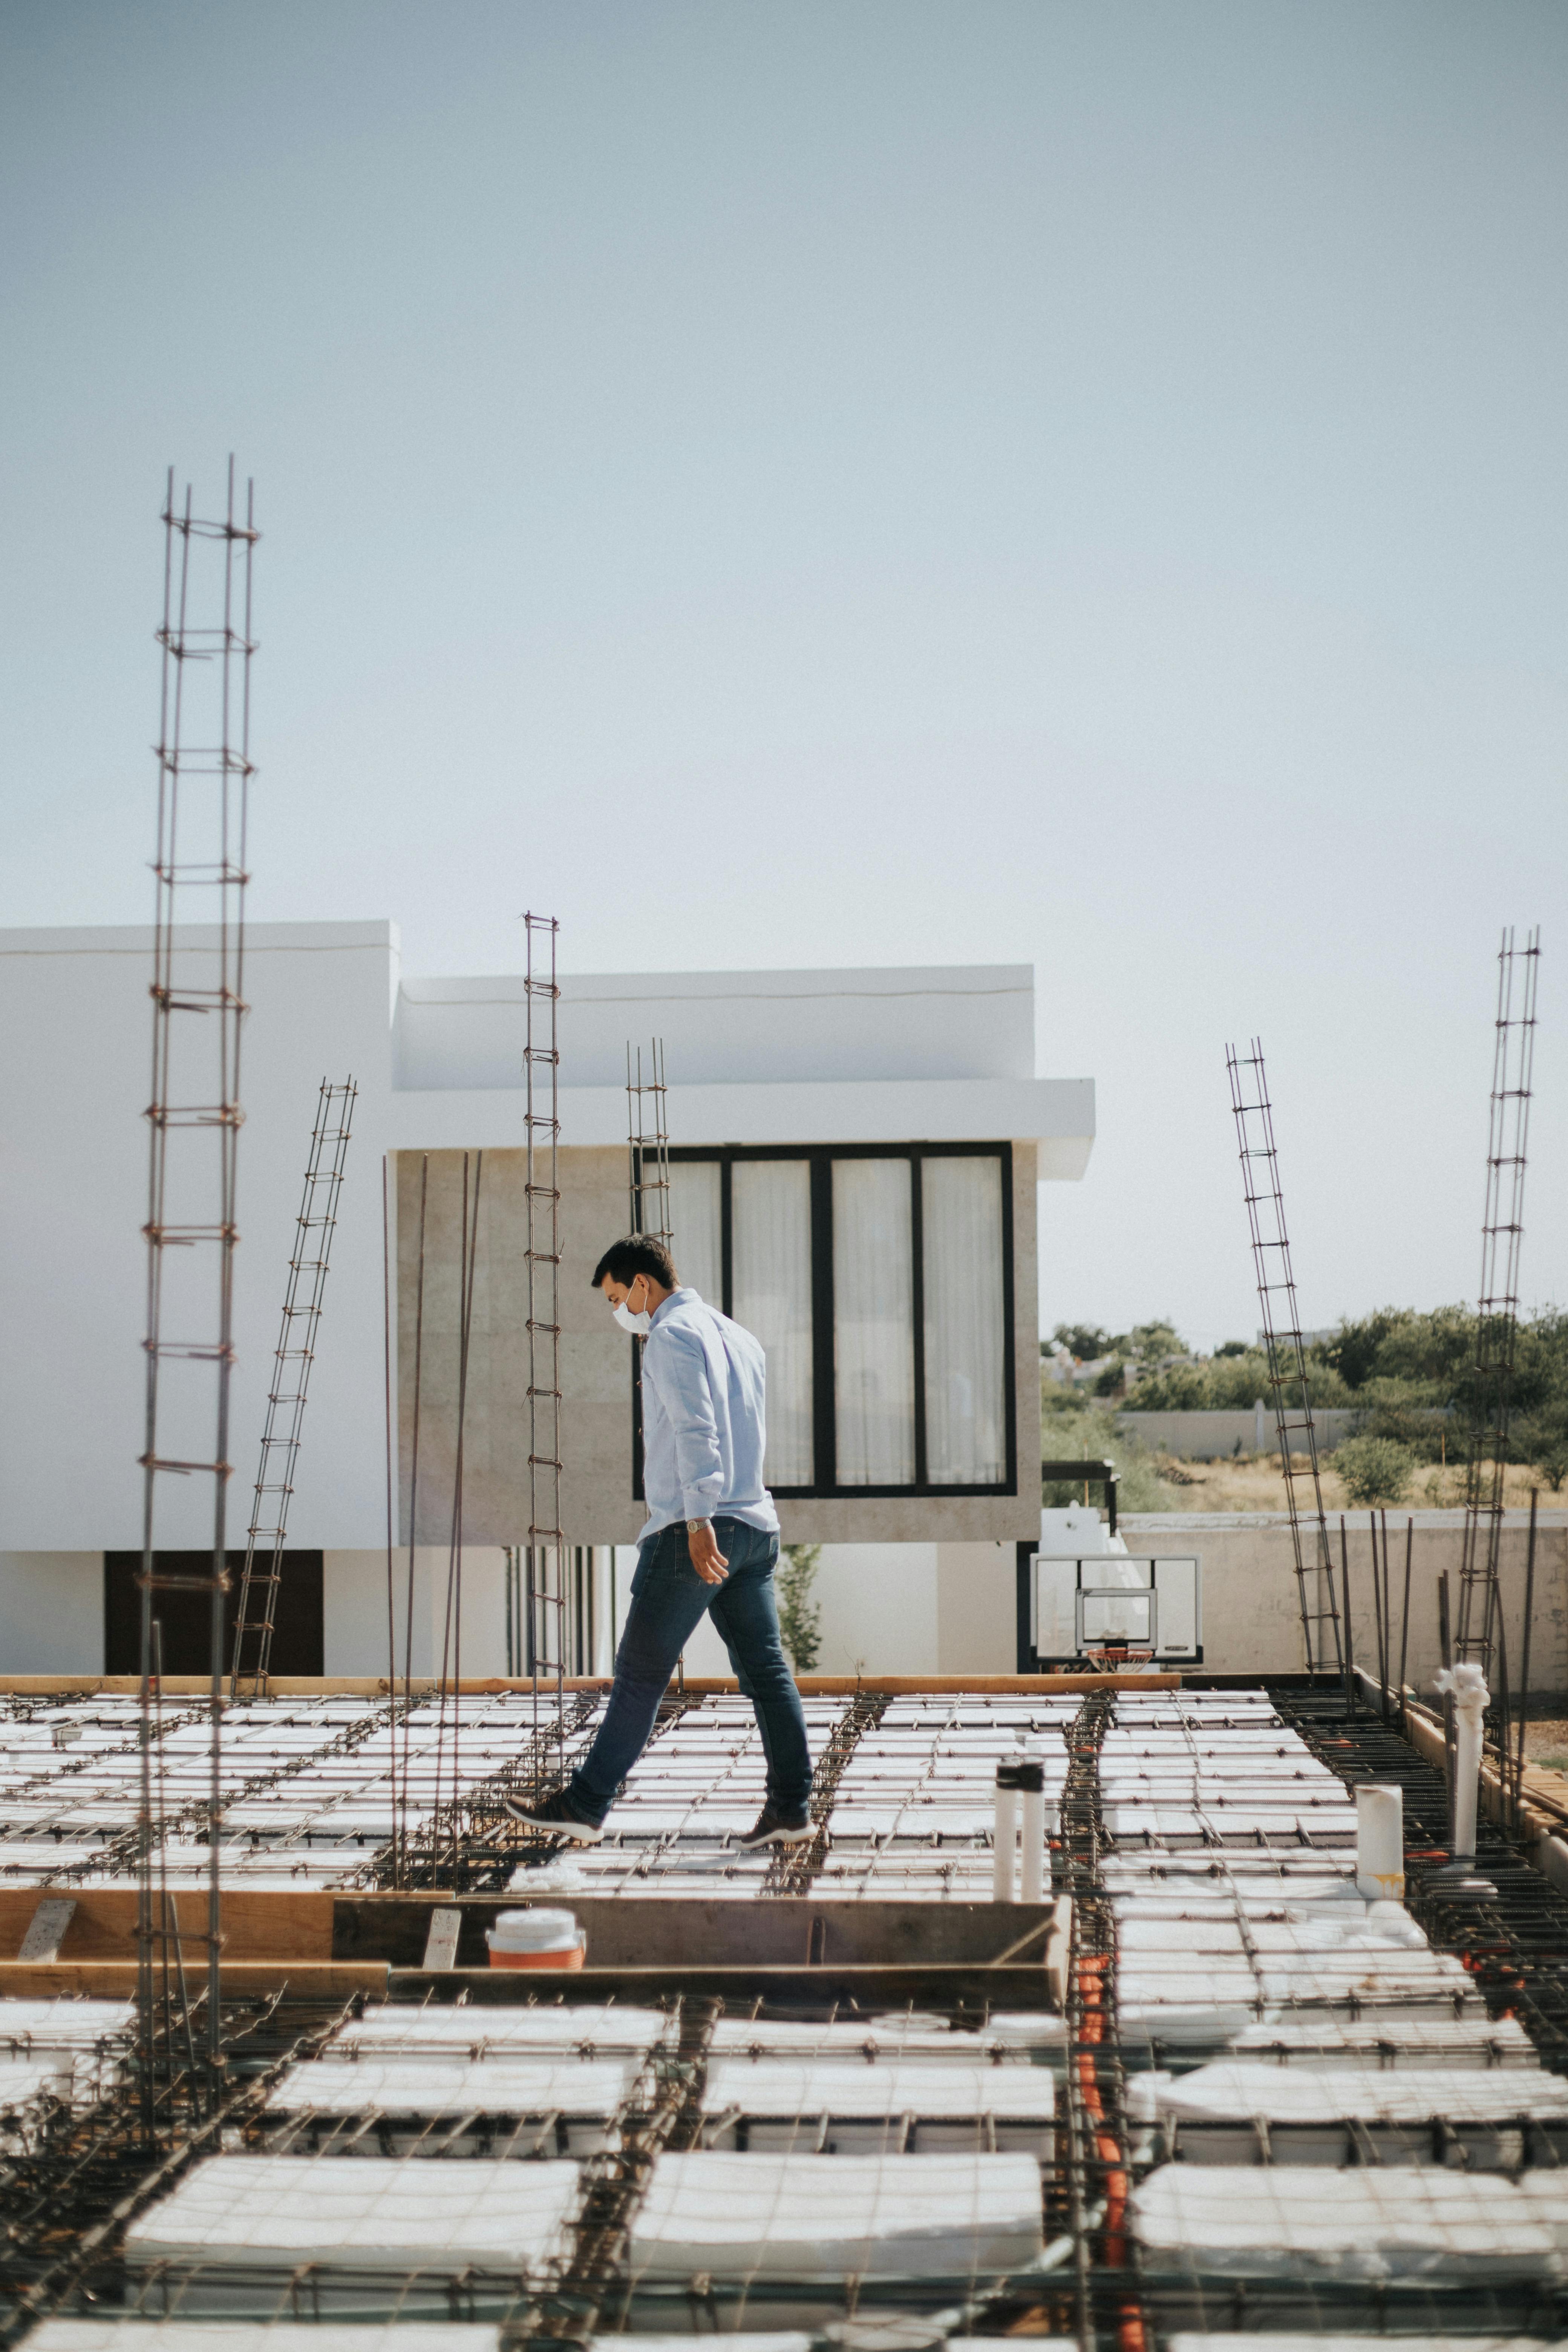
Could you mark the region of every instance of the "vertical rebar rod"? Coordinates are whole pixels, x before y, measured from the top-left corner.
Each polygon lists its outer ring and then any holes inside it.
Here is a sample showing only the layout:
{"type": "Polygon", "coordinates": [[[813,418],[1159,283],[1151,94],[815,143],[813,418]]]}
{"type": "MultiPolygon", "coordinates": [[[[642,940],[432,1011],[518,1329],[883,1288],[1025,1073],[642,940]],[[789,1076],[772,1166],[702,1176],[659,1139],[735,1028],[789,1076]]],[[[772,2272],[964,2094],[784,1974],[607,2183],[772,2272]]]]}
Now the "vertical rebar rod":
{"type": "Polygon", "coordinates": [[[230,1384],[233,1358],[233,1276],[244,976],[244,930],[249,760],[254,493],[247,484],[243,520],[237,513],[235,465],[230,457],[223,519],[197,518],[189,487],[177,506],[171,468],[162,517],[165,541],[155,877],[147,1252],[141,1643],[141,1796],[138,1829],[138,2046],[147,2136],[175,2124],[182,2094],[174,2031],[190,2039],[181,1929],[166,1901],[154,1909],[154,1855],[163,1885],[163,1772],[153,1778],[154,1703],[162,1683],[162,1627],[153,1605],[157,1591],[193,1589],[208,1599],[209,1696],[205,2084],[192,2055],[184,2072],[184,2103],[193,2117],[216,2100],[222,2047],[220,1989],[222,1767],[230,1384]],[[211,1569],[202,1577],[161,1569],[157,1543],[162,1478],[211,1478],[211,1569]],[[200,1366],[211,1367],[210,1404],[202,1404],[200,1366]],[[165,1310],[178,1318],[179,1337],[164,1337],[165,1310]]]}
{"type": "Polygon", "coordinates": [[[1521,1656],[1514,1804],[1514,1824],[1517,1831],[1522,1805],[1522,1789],[1526,1760],[1526,1738],[1529,1712],[1529,1679],[1531,1657],[1539,1488],[1531,1489],[1527,1548],[1523,1617],[1521,1634],[1521,1656]]]}
{"type": "Polygon", "coordinates": [[[1499,1569],[1519,1304],[1519,1275],[1535,1031],[1541,933],[1531,930],[1520,949],[1512,926],[1503,930],[1500,948],[1476,1353],[1455,1656],[1490,1665],[1500,1592],[1499,1569]]]}
{"type": "MultiPolygon", "coordinates": [[[[1451,1853],[1453,1848],[1455,1781],[1454,1760],[1454,1703],[1451,1690],[1444,1693],[1443,1710],[1445,1742],[1445,1776],[1447,1790],[1447,1846],[1451,1853]]],[[[1446,1570],[1439,1575],[1437,1591],[1440,1661],[1446,1675],[1452,1669],[1453,1656],[1449,1571],[1446,1570]]]]}
{"type": "Polygon", "coordinates": [[[385,1565],[388,1643],[388,1780],[393,1807],[392,1856],[395,1884],[397,1848],[397,1738],[398,1711],[396,1704],[397,1654],[395,1588],[395,1406],[393,1364],[393,1309],[394,1286],[392,1182],[394,1164],[392,1153],[384,1152],[382,1171],[384,1309],[384,1347],[385,1521],[385,1565]]]}
{"type": "Polygon", "coordinates": [[[1401,1732],[1405,1733],[1407,1724],[1407,1709],[1406,1694],[1414,1527],[1413,1515],[1407,1515],[1403,1594],[1402,1632],[1399,1671],[1399,1702],[1401,1732]]]}
{"type": "Polygon", "coordinates": [[[1384,1601],[1388,1580],[1386,1528],[1386,1512],[1382,1513],[1382,1560],[1381,1581],[1379,1568],[1378,1515],[1369,1512],[1369,1527],[1372,1547],[1372,1570],[1380,1691],[1380,1715],[1385,1724],[1388,1720],[1389,1641],[1385,1633],[1384,1601]]]}
{"type": "MultiPolygon", "coordinates": [[[[451,1791],[447,1811],[451,1831],[452,1885],[458,1888],[462,1871],[458,1801],[460,1794],[461,1652],[464,1486],[467,1407],[483,1153],[474,1155],[472,1195],[469,1191],[469,1154],[464,1153],[459,1265],[458,1390],[451,1517],[442,1656],[437,1701],[437,1731],[432,1822],[438,1826],[442,1820],[441,1790],[446,1744],[447,1693],[452,1696],[451,1791]]],[[[433,1866],[439,1864],[433,1837],[430,1849],[433,1866]]]]}
{"type": "Polygon", "coordinates": [[[1353,1718],[1357,1713],[1353,1655],[1353,1637],[1351,1612],[1350,1574],[1345,1516],[1340,1516],[1340,1534],[1342,1590],[1342,1667],[1347,1715],[1353,1718]]]}
{"type": "Polygon", "coordinates": [[[416,1323],[413,1383],[405,1640],[402,1790],[393,1792],[395,1846],[395,1882],[401,1885],[406,1865],[412,1702],[412,1655],[416,1590],[419,1456],[422,1400],[423,1336],[428,1181],[428,1153],[421,1156],[416,1290],[416,1323]]]}
{"type": "Polygon", "coordinates": [[[339,1085],[321,1079],[288,1277],[233,1635],[230,1697],[237,1697],[243,1680],[250,1681],[258,1696],[265,1693],[281,1584],[289,1514],[357,1090],[353,1076],[339,1085]],[[258,1548],[267,1560],[264,1572],[257,1572],[258,1548]]]}
{"type": "Polygon", "coordinates": [[[1261,1041],[1255,1037],[1245,1059],[1227,1045],[1226,1060],[1268,1364],[1290,1528],[1308,1672],[1336,1670],[1342,1666],[1340,1623],[1335,1604],[1333,1562],[1323,1504],[1317,1442],[1279,1171],[1278,1154],[1261,1041]],[[1301,1439],[1311,1493],[1310,1529],[1304,1529],[1292,1438],[1301,1439]]]}

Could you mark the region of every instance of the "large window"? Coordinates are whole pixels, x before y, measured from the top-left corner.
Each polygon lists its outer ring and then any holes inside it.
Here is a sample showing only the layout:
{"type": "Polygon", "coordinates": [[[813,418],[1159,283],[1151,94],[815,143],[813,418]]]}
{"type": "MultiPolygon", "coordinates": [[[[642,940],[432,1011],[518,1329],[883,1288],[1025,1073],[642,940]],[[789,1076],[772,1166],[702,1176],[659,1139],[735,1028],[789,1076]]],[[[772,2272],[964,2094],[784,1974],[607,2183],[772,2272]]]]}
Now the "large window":
{"type": "Polygon", "coordinates": [[[672,1152],[670,1172],[675,1257],[683,1279],[758,1336],[768,1357],[768,1483],[778,1493],[801,1496],[1014,1492],[1011,1157],[1008,1145],[672,1152]]]}

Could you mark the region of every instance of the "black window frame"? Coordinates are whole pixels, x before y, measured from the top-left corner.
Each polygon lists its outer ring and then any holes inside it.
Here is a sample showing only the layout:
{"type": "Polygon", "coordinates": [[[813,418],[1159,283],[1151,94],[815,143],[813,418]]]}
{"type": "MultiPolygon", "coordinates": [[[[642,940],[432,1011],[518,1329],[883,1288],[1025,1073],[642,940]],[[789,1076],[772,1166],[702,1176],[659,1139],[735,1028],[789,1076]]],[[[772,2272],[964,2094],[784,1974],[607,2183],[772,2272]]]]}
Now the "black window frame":
{"type": "MultiPolygon", "coordinates": [[[[770,1489],[781,1500],[996,1497],[1017,1494],[1017,1452],[1012,1143],[925,1141],[892,1144],[671,1146],[669,1161],[721,1166],[721,1236],[723,1297],[716,1303],[728,1315],[732,1298],[732,1168],[737,1162],[801,1160],[811,1165],[814,1484],[770,1489]],[[933,1484],[928,1478],[921,1165],[926,1159],[991,1158],[1000,1162],[1002,1200],[1003,1324],[1005,1480],[1000,1484],[933,1484]],[[907,1160],[910,1171],[912,1284],[911,1306],[915,1417],[915,1481],[900,1485],[840,1485],[837,1483],[836,1341],[833,1261],[832,1162],[858,1159],[907,1160]]],[[[634,1498],[644,1501],[639,1343],[632,1341],[634,1498]]]]}

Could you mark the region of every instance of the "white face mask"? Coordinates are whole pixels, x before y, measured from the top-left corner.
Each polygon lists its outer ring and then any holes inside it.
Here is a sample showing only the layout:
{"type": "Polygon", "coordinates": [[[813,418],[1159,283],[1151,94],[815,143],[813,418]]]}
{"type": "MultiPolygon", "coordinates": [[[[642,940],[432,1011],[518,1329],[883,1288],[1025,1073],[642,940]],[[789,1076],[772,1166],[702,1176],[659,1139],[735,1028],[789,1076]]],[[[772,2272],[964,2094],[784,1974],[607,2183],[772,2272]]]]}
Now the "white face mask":
{"type": "Polygon", "coordinates": [[[633,1311],[626,1300],[613,1307],[612,1313],[616,1323],[632,1335],[646,1337],[650,1329],[651,1318],[647,1311],[633,1311]]]}

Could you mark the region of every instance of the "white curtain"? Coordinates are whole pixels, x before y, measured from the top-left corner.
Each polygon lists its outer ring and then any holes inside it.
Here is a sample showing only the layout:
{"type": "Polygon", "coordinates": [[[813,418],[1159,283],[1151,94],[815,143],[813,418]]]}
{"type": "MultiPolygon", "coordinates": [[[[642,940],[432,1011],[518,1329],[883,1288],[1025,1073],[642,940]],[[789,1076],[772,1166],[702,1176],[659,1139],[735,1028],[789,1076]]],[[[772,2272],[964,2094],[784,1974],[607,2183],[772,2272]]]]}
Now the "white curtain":
{"type": "Polygon", "coordinates": [[[765,1470],[770,1486],[805,1486],[814,1483],[810,1166],[805,1160],[735,1160],[731,1168],[732,1317],[761,1341],[767,1356],[767,1437],[765,1470]]]}
{"type": "Polygon", "coordinates": [[[1002,1162],[992,1156],[926,1157],[921,1163],[922,1256],[928,1476],[932,1485],[999,1485],[1005,1477],[1002,1162]]]}
{"type": "Polygon", "coordinates": [[[915,1475],[911,1203],[910,1162],[903,1159],[854,1159],[832,1162],[837,1482],[840,1486],[910,1485],[915,1475]]]}
{"type": "Polygon", "coordinates": [[[709,1305],[722,1309],[721,1170],[719,1162],[670,1161],[669,1171],[672,1254],[683,1284],[695,1287],[709,1305]]]}

